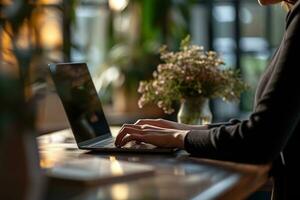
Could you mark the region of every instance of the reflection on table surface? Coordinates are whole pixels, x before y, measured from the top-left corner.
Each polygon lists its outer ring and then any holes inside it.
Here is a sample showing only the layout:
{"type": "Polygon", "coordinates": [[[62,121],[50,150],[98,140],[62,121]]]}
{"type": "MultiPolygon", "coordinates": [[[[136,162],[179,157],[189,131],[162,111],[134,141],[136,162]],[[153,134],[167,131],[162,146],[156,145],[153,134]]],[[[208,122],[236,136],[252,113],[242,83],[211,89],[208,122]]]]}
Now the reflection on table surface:
{"type": "MultiPolygon", "coordinates": [[[[202,159],[189,157],[187,153],[183,151],[171,155],[128,153],[94,153],[78,149],[70,130],[69,129],[38,137],[40,151],[41,165],[44,169],[51,169],[63,162],[67,160],[83,160],[93,158],[103,159],[107,160],[110,164],[100,170],[114,174],[120,174],[124,173],[121,163],[125,161],[149,166],[154,169],[154,173],[146,176],[138,176],[134,178],[122,179],[104,184],[95,184],[90,187],[84,187],[77,185],[72,185],[65,182],[58,183],[50,180],[46,199],[189,199],[193,198],[206,199],[241,199],[247,196],[264,184],[268,179],[268,174],[269,166],[251,165],[202,159]]],[[[118,127],[112,129],[114,136],[118,129],[118,127]]]]}

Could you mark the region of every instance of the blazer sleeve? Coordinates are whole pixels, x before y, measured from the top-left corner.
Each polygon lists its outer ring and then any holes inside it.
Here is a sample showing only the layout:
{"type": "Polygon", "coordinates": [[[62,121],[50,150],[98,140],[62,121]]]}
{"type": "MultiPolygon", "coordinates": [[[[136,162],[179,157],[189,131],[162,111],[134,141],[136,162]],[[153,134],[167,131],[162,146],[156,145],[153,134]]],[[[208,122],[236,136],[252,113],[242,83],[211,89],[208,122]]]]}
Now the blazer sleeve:
{"type": "Polygon", "coordinates": [[[234,125],[240,122],[240,120],[236,119],[232,119],[227,122],[220,122],[209,124],[208,123],[208,127],[209,129],[222,126],[224,125],[225,126],[234,125]]]}
{"type": "Polygon", "coordinates": [[[286,31],[284,37],[280,52],[274,59],[276,59],[274,71],[271,75],[262,95],[259,99],[253,112],[247,120],[240,121],[232,125],[223,125],[212,127],[208,130],[194,131],[190,131],[185,138],[185,149],[190,153],[198,156],[217,159],[254,163],[264,163],[272,161],[277,157],[293,132],[299,121],[300,115],[300,90],[298,89],[300,85],[300,23],[299,14],[293,16],[293,18],[286,31]]]}

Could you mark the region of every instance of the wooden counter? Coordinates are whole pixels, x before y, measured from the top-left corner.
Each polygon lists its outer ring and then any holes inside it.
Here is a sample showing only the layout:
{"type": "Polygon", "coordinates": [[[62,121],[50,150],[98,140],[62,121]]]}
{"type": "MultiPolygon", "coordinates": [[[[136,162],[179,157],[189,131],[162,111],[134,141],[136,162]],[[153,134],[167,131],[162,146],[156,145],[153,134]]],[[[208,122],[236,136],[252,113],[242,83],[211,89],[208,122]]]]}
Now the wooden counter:
{"type": "MultiPolygon", "coordinates": [[[[239,200],[247,197],[268,181],[269,165],[252,165],[227,162],[190,157],[184,150],[171,155],[128,153],[92,153],[87,151],[79,150],[76,145],[71,131],[68,129],[38,137],[40,151],[41,165],[44,168],[51,168],[57,163],[63,160],[75,158],[82,158],[89,156],[109,159],[113,158],[120,161],[127,161],[135,163],[141,163],[155,167],[155,175],[131,180],[124,180],[120,182],[90,187],[85,187],[70,185],[66,183],[57,183],[50,181],[47,188],[46,199],[56,200],[63,199],[74,199],[78,200],[89,199],[186,199],[218,199],[239,200]]],[[[112,127],[112,131],[114,135],[118,132],[118,127],[112,127]]]]}

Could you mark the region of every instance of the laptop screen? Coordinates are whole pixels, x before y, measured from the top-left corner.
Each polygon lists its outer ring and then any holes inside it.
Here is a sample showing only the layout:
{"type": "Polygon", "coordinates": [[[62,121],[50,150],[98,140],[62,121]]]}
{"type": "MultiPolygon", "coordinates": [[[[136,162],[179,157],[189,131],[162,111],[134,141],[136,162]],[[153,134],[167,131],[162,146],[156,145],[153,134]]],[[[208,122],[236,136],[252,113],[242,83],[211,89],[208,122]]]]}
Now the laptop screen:
{"type": "Polygon", "coordinates": [[[86,64],[84,63],[69,63],[65,64],[50,64],[50,69],[56,88],[57,92],[60,97],[62,102],[68,118],[77,143],[80,143],[100,136],[111,135],[109,127],[107,122],[96,90],[93,83],[86,64]]]}

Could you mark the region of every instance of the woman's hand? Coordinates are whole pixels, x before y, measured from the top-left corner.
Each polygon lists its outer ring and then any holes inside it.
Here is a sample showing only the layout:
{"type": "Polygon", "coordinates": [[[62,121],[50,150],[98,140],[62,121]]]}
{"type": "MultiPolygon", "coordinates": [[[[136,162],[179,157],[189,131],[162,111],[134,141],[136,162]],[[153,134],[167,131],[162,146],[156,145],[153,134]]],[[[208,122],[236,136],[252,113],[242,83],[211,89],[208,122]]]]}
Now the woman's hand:
{"type": "MultiPolygon", "coordinates": [[[[179,148],[183,149],[184,147],[184,139],[187,134],[190,130],[181,130],[168,128],[164,128],[147,124],[146,125],[126,124],[121,128],[121,129],[116,139],[115,144],[117,147],[121,147],[125,145],[129,142],[132,141],[148,143],[159,147],[168,148],[179,148]]],[[[163,125],[162,123],[159,125],[163,125]]]]}
{"type": "Polygon", "coordinates": [[[137,125],[144,126],[149,125],[157,127],[170,129],[187,130],[203,130],[208,129],[208,126],[206,125],[200,125],[202,126],[196,125],[192,125],[182,124],[175,122],[167,120],[161,119],[140,119],[134,124],[137,125]]]}

